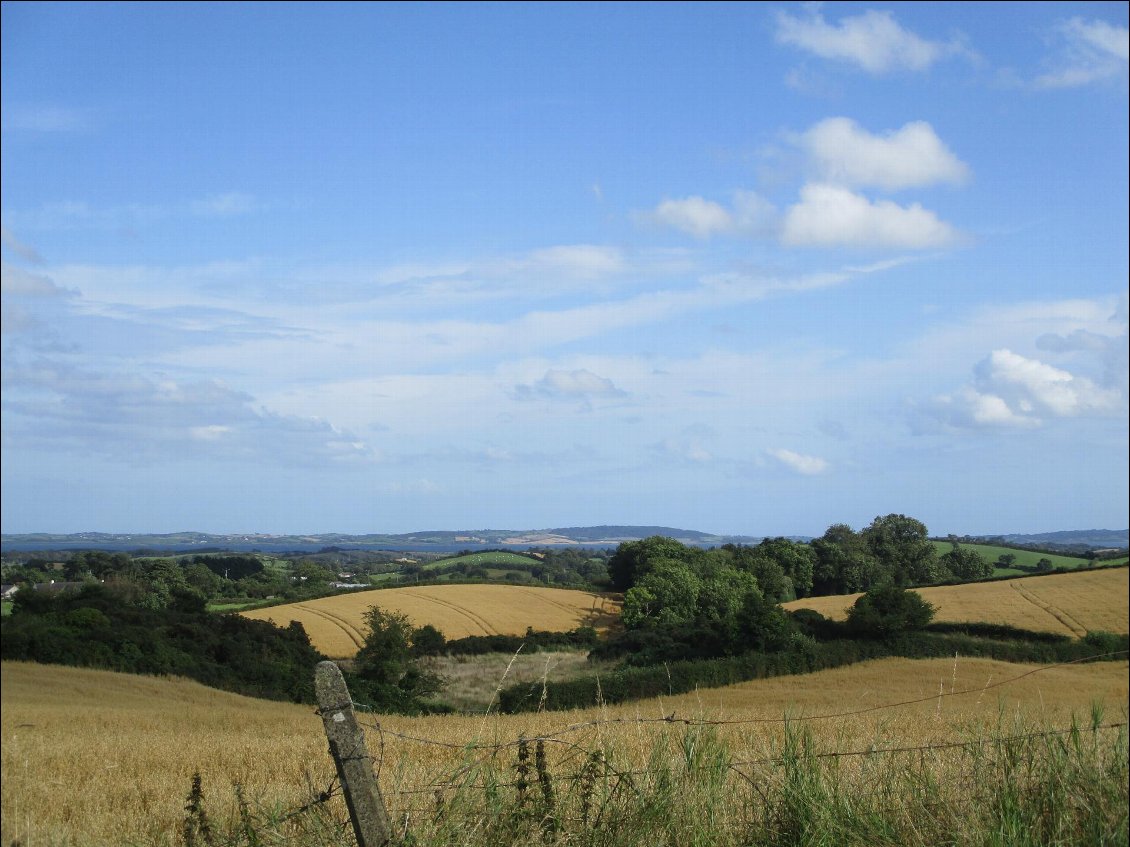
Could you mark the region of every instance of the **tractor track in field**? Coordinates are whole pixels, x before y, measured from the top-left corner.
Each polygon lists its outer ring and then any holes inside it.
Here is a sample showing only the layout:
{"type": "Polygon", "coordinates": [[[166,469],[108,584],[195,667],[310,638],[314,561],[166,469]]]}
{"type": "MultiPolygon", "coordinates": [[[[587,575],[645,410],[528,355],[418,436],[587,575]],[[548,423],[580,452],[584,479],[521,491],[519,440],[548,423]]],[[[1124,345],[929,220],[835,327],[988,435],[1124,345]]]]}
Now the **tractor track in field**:
{"type": "Polygon", "coordinates": [[[359,651],[364,645],[364,642],[359,632],[351,623],[328,612],[303,604],[296,604],[296,608],[301,609],[332,624],[342,630],[350,640],[354,643],[359,651]]]}
{"type": "Polygon", "coordinates": [[[541,602],[548,604],[568,613],[573,616],[578,617],[583,616],[584,610],[580,607],[559,601],[555,599],[551,599],[543,594],[537,589],[523,588],[523,593],[541,602]]]}
{"type": "Polygon", "coordinates": [[[502,634],[484,618],[466,608],[451,602],[428,595],[415,593],[412,589],[405,589],[406,595],[419,599],[434,603],[463,616],[480,628],[488,635],[502,634]]]}
{"type": "Polygon", "coordinates": [[[1087,634],[1087,630],[1081,623],[1066,612],[1053,605],[1046,602],[1025,588],[1014,582],[1010,585],[1023,598],[1052,616],[1077,637],[1082,638],[1087,634]]]}

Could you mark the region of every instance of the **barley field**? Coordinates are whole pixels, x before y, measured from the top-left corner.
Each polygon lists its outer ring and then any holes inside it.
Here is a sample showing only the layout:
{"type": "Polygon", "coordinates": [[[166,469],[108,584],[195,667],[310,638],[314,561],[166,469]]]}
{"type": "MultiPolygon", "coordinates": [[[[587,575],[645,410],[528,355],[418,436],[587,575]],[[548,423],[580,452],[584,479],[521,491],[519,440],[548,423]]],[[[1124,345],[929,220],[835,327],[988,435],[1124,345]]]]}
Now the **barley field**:
{"type": "MultiPolygon", "coordinates": [[[[1028,578],[916,589],[924,599],[937,607],[936,621],[1005,624],[1029,630],[1052,632],[1075,637],[1097,630],[1119,633],[1130,632],[1130,568],[1112,568],[1077,573],[1055,574],[1028,578]]],[[[808,598],[783,604],[786,609],[811,608],[830,618],[843,620],[859,594],[808,598]]]]}
{"type": "Polygon", "coordinates": [[[546,631],[568,631],[584,625],[605,631],[618,617],[618,605],[605,595],[575,590],[506,585],[431,585],[358,592],[243,612],[246,617],[273,621],[283,627],[294,619],[302,623],[316,649],[332,658],[348,658],[355,655],[363,640],[363,615],[373,604],[384,610],[404,613],[417,626],[431,624],[451,639],[475,635],[521,635],[530,627],[546,631]]]}
{"type": "MultiPolygon", "coordinates": [[[[1062,773],[1073,762],[1117,793],[1124,778],[1128,663],[1100,663],[1049,668],[956,657],[951,660],[886,659],[804,676],[761,680],[691,694],[568,713],[418,717],[361,715],[393,822],[425,843],[583,843],[640,844],[741,843],[740,833],[764,824],[786,833],[788,822],[754,820],[756,810],[784,791],[773,815],[787,811],[796,778],[804,777],[807,791],[824,791],[858,806],[882,789],[893,793],[883,804],[911,803],[920,792],[930,790],[930,809],[951,803],[938,826],[967,825],[959,799],[950,795],[972,778],[989,779],[1014,751],[999,762],[978,739],[1033,736],[1070,727],[1073,714],[1096,725],[1123,724],[1121,731],[1083,733],[1079,756],[1040,773],[1062,773]],[[528,777],[541,803],[552,802],[562,830],[549,833],[539,824],[527,835],[497,830],[519,802],[534,801],[513,787],[528,777]],[[517,739],[548,736],[536,772],[522,770],[517,739]],[[583,840],[599,831],[608,836],[598,842],[583,840]],[[808,770],[788,770],[802,758],[808,770]]],[[[186,800],[194,772],[202,777],[203,805],[215,830],[240,833],[250,819],[272,822],[255,836],[260,844],[338,844],[346,816],[340,796],[315,807],[319,816],[286,817],[334,782],[318,714],[310,707],[262,701],[209,689],[194,682],[25,663],[2,664],[2,840],[5,845],[183,844],[186,800]]],[[[856,843],[899,843],[900,834],[856,843]]],[[[220,844],[253,843],[238,836],[220,844]]],[[[1053,743],[1042,755],[1060,755],[1053,743]]]]}

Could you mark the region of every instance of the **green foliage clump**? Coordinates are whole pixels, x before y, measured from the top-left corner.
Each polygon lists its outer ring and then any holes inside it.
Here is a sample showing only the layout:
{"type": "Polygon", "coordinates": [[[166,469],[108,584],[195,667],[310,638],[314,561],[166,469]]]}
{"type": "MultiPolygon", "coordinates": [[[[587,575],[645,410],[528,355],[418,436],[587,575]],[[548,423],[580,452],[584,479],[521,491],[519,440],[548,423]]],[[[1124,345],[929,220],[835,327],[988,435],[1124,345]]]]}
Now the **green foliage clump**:
{"type": "Polygon", "coordinates": [[[404,613],[387,611],[372,605],[364,615],[366,628],[363,645],[355,658],[353,671],[346,676],[354,698],[377,711],[410,714],[447,710],[437,704],[429,704],[427,700],[441,689],[443,680],[419,661],[422,649],[415,649],[416,640],[421,639],[423,650],[435,645],[434,627],[416,629],[404,613]]]}
{"type": "Polygon", "coordinates": [[[488,653],[502,653],[513,654],[521,648],[524,653],[536,653],[544,649],[595,649],[600,643],[596,630],[591,627],[579,627],[566,632],[537,631],[529,627],[524,635],[499,635],[471,636],[447,641],[440,652],[450,655],[480,655],[488,653]]]}
{"type": "Polygon", "coordinates": [[[906,590],[896,585],[888,584],[873,588],[861,596],[849,610],[847,620],[848,631],[860,636],[875,638],[889,638],[910,631],[923,629],[932,619],[936,609],[916,592],[906,590]]]}
{"type": "Polygon", "coordinates": [[[79,590],[54,595],[29,589],[17,594],[12,615],[3,618],[0,654],[5,660],[24,660],[113,670],[131,673],[185,676],[210,686],[251,696],[314,703],[313,672],[322,657],[311,645],[303,627],[295,622],[284,628],[234,615],[206,614],[200,602],[174,602],[162,608],[152,603],[153,594],[136,595],[129,583],[91,584],[79,590]]]}

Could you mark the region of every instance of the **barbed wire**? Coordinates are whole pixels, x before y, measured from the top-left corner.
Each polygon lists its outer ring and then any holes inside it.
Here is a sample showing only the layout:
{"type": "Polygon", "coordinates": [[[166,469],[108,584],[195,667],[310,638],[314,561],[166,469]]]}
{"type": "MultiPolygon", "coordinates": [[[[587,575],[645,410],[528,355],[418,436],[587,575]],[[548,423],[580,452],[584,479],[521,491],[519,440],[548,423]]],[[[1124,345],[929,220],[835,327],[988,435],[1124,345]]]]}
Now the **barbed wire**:
{"type": "MultiPolygon", "coordinates": [[[[1057,737],[1078,732],[1088,733],[1128,727],[1127,721],[1049,730],[1005,736],[985,736],[963,741],[893,747],[871,748],[860,750],[805,752],[794,756],[782,755],[728,762],[726,767],[744,777],[748,776],[737,769],[744,767],[782,765],[795,760],[813,760],[879,756],[901,753],[918,753],[930,751],[965,749],[992,744],[1007,745],[1039,738],[1057,737]]],[[[449,790],[458,787],[463,783],[451,779],[435,782],[419,788],[394,790],[388,793],[394,796],[433,794],[438,790],[449,790]]],[[[620,779],[645,776],[651,771],[646,769],[619,770],[611,767],[605,758],[601,763],[610,774],[620,779]]],[[[580,778],[577,774],[560,774],[547,777],[555,782],[573,782],[580,778]]],[[[569,742],[557,742],[568,744],[576,751],[590,756],[601,751],[588,749],[569,742]]],[[[522,781],[494,782],[496,788],[517,788],[522,781]]],[[[693,771],[707,770],[712,767],[705,765],[687,769],[693,771]]],[[[554,739],[536,739],[545,742],[557,741],[554,739]]]]}
{"type": "MultiPolygon", "coordinates": [[[[552,744],[565,747],[570,752],[557,766],[574,756],[585,756],[586,766],[576,773],[538,774],[546,784],[574,783],[585,780],[585,768],[598,765],[615,783],[638,793],[634,779],[650,774],[649,768],[624,770],[614,767],[602,749],[589,749],[564,737],[582,730],[614,725],[676,724],[691,728],[724,727],[757,724],[805,725],[809,721],[843,718],[916,704],[938,701],[942,698],[978,694],[1012,684],[1038,673],[1085,662],[1125,655],[1128,651],[1114,651],[1038,667],[1018,675],[976,688],[940,692],[923,697],[826,714],[777,718],[751,718],[720,720],[697,718],[678,718],[675,713],[662,718],[624,717],[603,718],[571,724],[552,731],[491,744],[474,741],[462,743],[423,738],[383,727],[377,721],[361,724],[378,734],[378,750],[374,762],[376,774],[380,775],[386,751],[385,735],[418,744],[473,753],[497,754],[507,749],[532,744],[541,745],[552,744]]],[[[1077,733],[1126,729],[1126,721],[1030,732],[1006,736],[990,735],[959,741],[892,747],[874,747],[856,750],[809,751],[725,762],[725,770],[736,775],[762,793],[759,786],[743,768],[780,766],[792,761],[801,761],[881,756],[967,749],[993,744],[1004,745],[1077,733]]],[[[443,803],[444,793],[471,785],[461,778],[475,768],[475,763],[467,763],[446,778],[419,787],[393,790],[388,795],[405,798],[429,794],[436,798],[436,808],[419,809],[397,806],[396,813],[405,815],[435,813],[443,803]]],[[[336,776],[328,786],[303,805],[287,813],[281,820],[292,820],[322,805],[341,793],[336,776]]],[[[521,790],[530,786],[524,774],[515,781],[491,781],[493,788],[521,790]]],[[[687,767],[688,772],[718,768],[716,764],[687,767]]],[[[374,711],[371,706],[351,700],[353,707],[374,711]]]]}
{"type": "MultiPolygon", "coordinates": [[[[804,753],[793,756],[777,756],[751,760],[728,762],[724,768],[746,781],[768,804],[770,798],[753,776],[742,771],[742,767],[771,765],[780,766],[792,762],[860,756],[868,757],[898,753],[913,753],[926,751],[964,749],[987,744],[1009,745],[1035,739],[1069,735],[1076,732],[1096,733],[1101,730],[1123,729],[1127,726],[1126,722],[1051,730],[1007,736],[991,736],[960,742],[848,751],[827,751],[820,753],[804,753]]],[[[397,805],[397,814],[435,814],[444,792],[466,787],[465,782],[434,783],[424,788],[388,792],[391,797],[405,797],[431,794],[437,798],[437,807],[421,808],[397,805]]],[[[651,772],[647,769],[620,771],[610,768],[606,760],[601,760],[609,774],[615,778],[618,785],[626,785],[639,794],[632,777],[646,776],[651,772]]],[[[583,773],[548,775],[541,777],[556,784],[584,782],[585,777],[583,773]]],[[[505,782],[491,782],[492,789],[512,788],[520,790],[529,784],[520,780],[505,782]]],[[[873,797],[891,793],[888,788],[869,792],[852,791],[852,798],[873,797]]],[[[715,770],[717,766],[704,765],[686,769],[690,772],[715,770]]],[[[968,773],[966,781],[972,784],[972,778],[968,773]]],[[[566,815],[559,820],[573,820],[566,815]]]]}
{"type": "MultiPolygon", "coordinates": [[[[1035,674],[1059,668],[1128,654],[1124,649],[1038,667],[1021,674],[979,687],[947,692],[943,691],[923,697],[826,714],[773,718],[710,719],[677,717],[676,713],[661,718],[627,717],[608,717],[570,724],[555,730],[507,741],[488,744],[476,742],[449,742],[426,738],[382,727],[378,723],[362,725],[399,739],[424,745],[469,751],[479,750],[496,752],[532,741],[558,741],[562,736],[598,727],[617,725],[678,724],[690,727],[699,726],[737,726],[759,724],[783,724],[844,718],[928,702],[938,702],[943,698],[979,694],[1008,685],[1035,674]]],[[[374,707],[354,701],[353,705],[369,713],[377,712],[374,707]]]]}

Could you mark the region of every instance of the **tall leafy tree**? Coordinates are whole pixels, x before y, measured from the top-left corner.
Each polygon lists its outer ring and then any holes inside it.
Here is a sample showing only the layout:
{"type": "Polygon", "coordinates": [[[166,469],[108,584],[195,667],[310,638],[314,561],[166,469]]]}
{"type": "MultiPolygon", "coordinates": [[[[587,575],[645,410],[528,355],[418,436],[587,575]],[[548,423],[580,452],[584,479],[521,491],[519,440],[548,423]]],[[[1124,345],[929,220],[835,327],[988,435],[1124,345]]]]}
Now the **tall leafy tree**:
{"type": "Polygon", "coordinates": [[[890,514],[884,517],[876,517],[862,534],[872,555],[889,571],[898,585],[925,584],[938,581],[945,577],[945,570],[939,563],[936,549],[929,539],[926,526],[920,521],[901,514],[890,514]]]}
{"type": "Polygon", "coordinates": [[[375,706],[392,711],[414,712],[423,709],[422,698],[435,694],[442,685],[442,680],[419,662],[413,643],[417,631],[404,613],[386,611],[372,605],[364,614],[365,627],[364,642],[355,659],[355,673],[365,685],[365,694],[375,706]]]}
{"type": "Polygon", "coordinates": [[[621,543],[608,562],[608,570],[610,579],[614,588],[620,591],[626,591],[637,584],[648,571],[660,560],[688,562],[693,558],[694,551],[674,539],[663,536],[652,536],[641,540],[621,543]]]}
{"type": "Polygon", "coordinates": [[[968,581],[983,579],[993,575],[993,565],[976,551],[968,547],[963,547],[956,542],[952,542],[952,549],[940,557],[940,563],[957,578],[968,581]]]}
{"type": "Polygon", "coordinates": [[[692,623],[697,615],[698,598],[703,582],[689,566],[678,560],[661,559],[656,561],[638,583],[626,592],[622,616],[625,625],[634,628],[656,625],[683,626],[692,623]]]}

